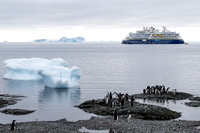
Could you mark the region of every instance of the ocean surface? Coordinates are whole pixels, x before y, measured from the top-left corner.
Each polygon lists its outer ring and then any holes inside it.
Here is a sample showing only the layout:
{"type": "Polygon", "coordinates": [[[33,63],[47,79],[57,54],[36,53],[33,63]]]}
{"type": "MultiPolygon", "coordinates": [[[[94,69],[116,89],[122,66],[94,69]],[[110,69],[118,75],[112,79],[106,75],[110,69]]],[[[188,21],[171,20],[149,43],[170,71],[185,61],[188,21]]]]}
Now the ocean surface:
{"type": "MultiPolygon", "coordinates": [[[[92,116],[96,116],[93,114],[89,114],[75,107],[74,106],[91,99],[103,98],[108,92],[118,92],[131,94],[142,93],[142,91],[147,85],[151,86],[156,85],[164,85],[178,91],[191,93],[196,96],[200,96],[200,44],[178,45],[122,45],[119,43],[80,43],[82,44],[64,43],[0,43],[0,94],[21,95],[26,96],[16,104],[4,108],[36,110],[34,113],[19,116],[7,115],[0,113],[0,123],[10,123],[14,118],[18,122],[22,121],[49,120],[56,120],[64,118],[71,121],[76,121],[82,119],[88,119],[92,116]],[[2,78],[7,71],[7,69],[4,65],[3,61],[8,59],[17,58],[31,58],[33,57],[44,58],[48,59],[57,58],[62,58],[68,62],[68,67],[77,66],[81,68],[82,76],[79,83],[79,87],[64,89],[45,88],[42,81],[22,81],[6,80],[2,78]]],[[[190,100],[170,101],[170,100],[163,103],[152,102],[148,101],[138,100],[137,101],[166,107],[175,111],[182,112],[182,117],[178,119],[191,120],[200,120],[200,107],[187,107],[184,103],[190,100]]]]}

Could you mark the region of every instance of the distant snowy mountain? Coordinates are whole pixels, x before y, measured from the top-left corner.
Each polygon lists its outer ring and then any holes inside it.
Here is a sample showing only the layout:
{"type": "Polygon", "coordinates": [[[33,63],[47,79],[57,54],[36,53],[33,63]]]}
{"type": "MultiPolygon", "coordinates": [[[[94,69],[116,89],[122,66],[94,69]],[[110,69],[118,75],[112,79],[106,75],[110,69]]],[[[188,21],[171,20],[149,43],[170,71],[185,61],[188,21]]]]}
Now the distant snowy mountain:
{"type": "Polygon", "coordinates": [[[35,42],[83,42],[86,40],[82,37],[70,38],[63,37],[58,40],[53,40],[43,39],[39,39],[33,41],[35,42]]]}

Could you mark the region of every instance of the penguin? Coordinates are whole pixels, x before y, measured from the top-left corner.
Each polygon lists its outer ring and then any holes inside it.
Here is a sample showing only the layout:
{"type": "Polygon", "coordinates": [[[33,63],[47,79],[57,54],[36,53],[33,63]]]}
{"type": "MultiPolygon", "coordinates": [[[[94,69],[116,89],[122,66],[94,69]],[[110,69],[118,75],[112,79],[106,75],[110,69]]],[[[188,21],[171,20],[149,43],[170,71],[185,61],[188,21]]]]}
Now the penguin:
{"type": "Polygon", "coordinates": [[[152,87],[150,87],[149,95],[150,94],[152,93],[152,87]]]}
{"type": "Polygon", "coordinates": [[[113,93],[118,100],[119,98],[119,97],[118,93],[115,92],[113,93]]]}
{"type": "Polygon", "coordinates": [[[115,92],[114,93],[117,98],[119,103],[121,102],[122,97],[124,94],[119,93],[119,94],[115,92]]]}
{"type": "Polygon", "coordinates": [[[132,95],[131,100],[131,107],[133,107],[133,103],[135,100],[132,95]]]}
{"type": "Polygon", "coordinates": [[[156,88],[155,90],[155,94],[157,95],[158,94],[158,90],[156,88]]]}
{"type": "Polygon", "coordinates": [[[158,90],[161,91],[162,87],[161,85],[158,85],[158,90]]]}
{"type": "Polygon", "coordinates": [[[129,96],[127,92],[125,95],[125,100],[128,101],[129,100],[129,96]]]}
{"type": "Polygon", "coordinates": [[[161,94],[163,94],[164,90],[163,85],[161,88],[161,94]]]}
{"type": "Polygon", "coordinates": [[[146,90],[149,95],[150,93],[150,86],[147,86],[146,90]]]}
{"type": "Polygon", "coordinates": [[[143,94],[147,93],[146,92],[145,88],[144,90],[143,88],[143,94]]]}
{"type": "Polygon", "coordinates": [[[124,105],[124,99],[122,97],[121,103],[122,109],[124,105]]]}
{"type": "Polygon", "coordinates": [[[115,133],[115,131],[111,126],[109,129],[109,133],[115,133]]]}
{"type": "Polygon", "coordinates": [[[106,99],[106,104],[109,104],[109,98],[106,99]]]}
{"type": "Polygon", "coordinates": [[[117,120],[118,116],[116,109],[114,112],[114,120],[117,120]]]}
{"type": "Polygon", "coordinates": [[[160,85],[156,85],[155,87],[160,93],[161,89],[161,86],[160,85]]]}
{"type": "Polygon", "coordinates": [[[13,120],[11,126],[11,131],[15,130],[17,127],[16,123],[14,122],[17,120],[13,120]]]}
{"type": "Polygon", "coordinates": [[[170,88],[169,86],[166,91],[166,93],[168,93],[170,88]]]}
{"type": "Polygon", "coordinates": [[[154,87],[152,85],[151,89],[151,93],[154,94],[154,87]]]}
{"type": "Polygon", "coordinates": [[[131,115],[130,113],[127,119],[128,123],[131,122],[131,115]]]}
{"type": "Polygon", "coordinates": [[[174,88],[173,94],[176,95],[177,90],[175,89],[174,88]]]}
{"type": "Polygon", "coordinates": [[[146,102],[146,98],[144,98],[143,100],[144,104],[146,102]]]}
{"type": "Polygon", "coordinates": [[[162,88],[163,86],[163,93],[165,93],[165,86],[163,84],[162,88]]]}
{"type": "Polygon", "coordinates": [[[112,92],[110,92],[109,95],[110,101],[112,98],[112,92]]]}
{"type": "Polygon", "coordinates": [[[124,94],[120,93],[119,94],[119,101],[121,101],[123,97],[124,94]]]}

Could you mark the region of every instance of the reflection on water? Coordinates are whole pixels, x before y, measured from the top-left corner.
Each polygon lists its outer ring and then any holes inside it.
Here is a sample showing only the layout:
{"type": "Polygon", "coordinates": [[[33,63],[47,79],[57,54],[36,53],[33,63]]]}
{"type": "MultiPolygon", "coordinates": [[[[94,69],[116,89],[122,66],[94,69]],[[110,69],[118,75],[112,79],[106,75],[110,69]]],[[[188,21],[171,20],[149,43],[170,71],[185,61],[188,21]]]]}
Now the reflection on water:
{"type": "Polygon", "coordinates": [[[9,115],[1,113],[0,114],[0,123],[9,123],[14,119],[18,121],[19,122],[40,120],[38,121],[45,120],[56,120],[64,118],[66,118],[69,120],[89,119],[90,115],[86,115],[86,113],[79,109],[72,106],[80,104],[80,98],[81,92],[79,87],[67,88],[66,89],[60,88],[50,88],[44,87],[43,82],[39,81],[24,81],[8,80],[4,80],[6,84],[6,89],[0,93],[8,94],[21,95],[27,97],[22,97],[22,101],[18,101],[18,103],[17,104],[6,107],[5,108],[25,109],[32,110],[36,110],[36,111],[30,114],[21,116],[13,115],[9,115]]]}
{"type": "Polygon", "coordinates": [[[169,104],[169,101],[171,101],[171,104],[176,104],[176,100],[160,99],[145,99],[144,97],[143,102],[143,103],[152,104],[157,104],[162,105],[169,104]]]}
{"type": "Polygon", "coordinates": [[[31,81],[27,81],[13,80],[4,80],[5,84],[5,89],[1,90],[3,91],[2,93],[12,94],[17,95],[30,96],[28,95],[33,94],[38,91],[39,88],[43,88],[43,81],[36,81],[38,80],[34,81],[36,80],[31,81]]]}
{"type": "Polygon", "coordinates": [[[150,99],[152,100],[142,99],[137,99],[136,101],[138,102],[147,104],[160,106],[165,107],[171,110],[178,111],[176,112],[181,112],[181,115],[183,115],[179,118],[177,119],[188,120],[199,120],[199,113],[200,109],[198,106],[197,108],[193,107],[189,107],[185,105],[185,102],[189,102],[190,100],[187,99],[183,100],[154,100],[150,99]]]}
{"type": "Polygon", "coordinates": [[[3,93],[7,94],[11,94],[18,95],[28,96],[27,100],[31,98],[33,100],[39,99],[37,100],[40,102],[37,104],[41,105],[48,104],[57,104],[62,105],[60,104],[69,105],[69,104],[72,106],[76,105],[80,103],[80,93],[81,95],[80,89],[79,87],[67,88],[52,88],[44,87],[43,82],[41,81],[27,81],[9,80],[5,80],[7,83],[7,88],[10,88],[3,92],[3,93]],[[38,94],[39,96],[39,98],[38,98],[38,94]]]}
{"type": "Polygon", "coordinates": [[[52,105],[55,104],[63,105],[67,105],[69,104],[73,106],[74,105],[76,105],[80,103],[80,89],[79,87],[67,88],[51,88],[45,87],[44,90],[41,91],[39,95],[39,101],[40,105],[46,104],[48,103],[52,105]]]}

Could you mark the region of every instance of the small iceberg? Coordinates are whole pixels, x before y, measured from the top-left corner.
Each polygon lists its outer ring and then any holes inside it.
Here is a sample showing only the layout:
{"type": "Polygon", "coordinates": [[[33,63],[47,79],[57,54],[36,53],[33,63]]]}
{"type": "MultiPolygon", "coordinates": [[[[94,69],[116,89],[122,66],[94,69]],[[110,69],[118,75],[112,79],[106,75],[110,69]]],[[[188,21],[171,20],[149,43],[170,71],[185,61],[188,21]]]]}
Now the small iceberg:
{"type": "Polygon", "coordinates": [[[55,88],[63,88],[74,87],[79,85],[78,83],[81,76],[81,72],[79,67],[74,66],[70,69],[71,68],[67,68],[67,62],[61,58],[57,58],[49,60],[40,58],[28,58],[30,59],[24,58],[20,58],[18,59],[13,59],[5,60],[4,63],[6,68],[7,66],[8,72],[4,75],[4,79],[19,80],[43,80],[44,84],[46,87],[55,88]]]}

